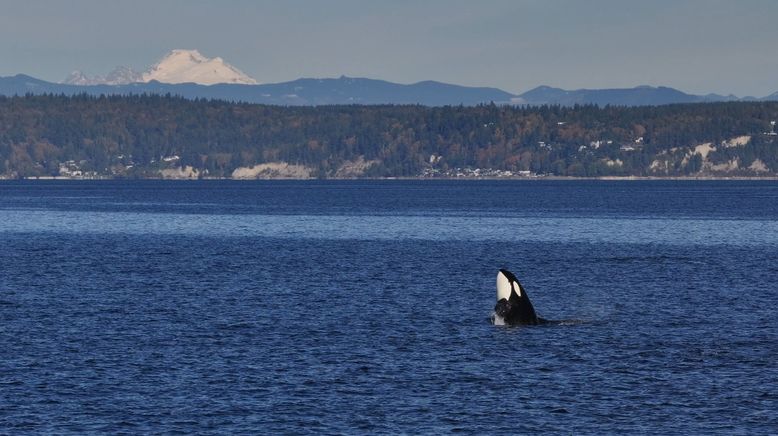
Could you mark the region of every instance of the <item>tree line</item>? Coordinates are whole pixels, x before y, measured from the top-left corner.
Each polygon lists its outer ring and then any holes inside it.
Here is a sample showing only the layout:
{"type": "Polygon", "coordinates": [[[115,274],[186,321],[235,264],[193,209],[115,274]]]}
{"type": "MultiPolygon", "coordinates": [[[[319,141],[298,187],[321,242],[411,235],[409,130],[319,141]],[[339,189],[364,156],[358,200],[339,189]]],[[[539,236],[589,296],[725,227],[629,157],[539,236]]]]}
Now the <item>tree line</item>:
{"type": "Polygon", "coordinates": [[[22,177],[58,175],[67,162],[96,174],[129,177],[151,177],[168,165],[190,166],[213,177],[229,176],[236,168],[271,162],[283,162],[311,167],[319,178],[332,177],[343,163],[361,158],[375,163],[364,172],[365,177],[416,176],[433,166],[442,171],[453,168],[487,168],[564,176],[657,175],[657,159],[665,160],[661,175],[689,175],[703,170],[700,155],[694,154],[694,146],[704,143],[717,145],[739,136],[752,136],[748,144],[730,147],[719,146],[707,156],[714,163],[739,159],[743,169],[759,159],[773,175],[778,167],[778,144],[769,133],[771,120],[778,119],[778,102],[724,102],[641,107],[555,106],[525,107],[495,105],[431,107],[408,105],[287,107],[184,98],[165,95],[101,96],[27,95],[0,98],[0,175],[22,177]]]}

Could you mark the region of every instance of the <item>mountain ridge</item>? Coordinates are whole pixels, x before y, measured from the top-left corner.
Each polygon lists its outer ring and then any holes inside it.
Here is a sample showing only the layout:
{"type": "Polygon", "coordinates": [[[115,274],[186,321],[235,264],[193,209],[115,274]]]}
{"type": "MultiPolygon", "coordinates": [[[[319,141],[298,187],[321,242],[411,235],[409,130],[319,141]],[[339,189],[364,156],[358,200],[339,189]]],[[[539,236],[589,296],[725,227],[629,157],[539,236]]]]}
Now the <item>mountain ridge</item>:
{"type": "Polygon", "coordinates": [[[349,104],[373,105],[378,104],[416,104],[428,106],[494,104],[525,105],[529,106],[546,105],[569,106],[587,104],[623,106],[646,106],[685,103],[697,103],[727,101],[778,101],[778,92],[760,98],[713,94],[701,95],[689,94],[674,88],[661,86],[657,87],[643,85],[632,88],[585,89],[569,90],[542,85],[520,94],[515,94],[493,87],[470,87],[429,80],[408,84],[400,84],[383,80],[342,76],[338,78],[301,78],[286,82],[263,84],[222,83],[207,85],[192,83],[170,84],[155,80],[125,84],[99,84],[79,85],[48,82],[23,74],[12,76],[0,77],[0,96],[49,93],[71,95],[81,94],[96,95],[170,94],[192,99],[201,98],[261,104],[297,106],[311,106],[349,104]]]}
{"type": "Polygon", "coordinates": [[[192,83],[170,84],[153,80],[146,83],[134,83],[122,85],[74,85],[51,83],[27,75],[19,74],[15,76],[0,77],[0,95],[51,94],[75,95],[79,94],[98,95],[165,94],[177,95],[190,99],[200,98],[259,104],[298,106],[312,106],[346,104],[374,105],[379,104],[417,104],[429,106],[462,105],[474,105],[493,102],[508,103],[514,95],[496,88],[463,86],[431,81],[420,82],[407,85],[374,79],[346,77],[332,78],[302,78],[287,82],[251,85],[222,83],[210,85],[201,85],[192,83]]]}

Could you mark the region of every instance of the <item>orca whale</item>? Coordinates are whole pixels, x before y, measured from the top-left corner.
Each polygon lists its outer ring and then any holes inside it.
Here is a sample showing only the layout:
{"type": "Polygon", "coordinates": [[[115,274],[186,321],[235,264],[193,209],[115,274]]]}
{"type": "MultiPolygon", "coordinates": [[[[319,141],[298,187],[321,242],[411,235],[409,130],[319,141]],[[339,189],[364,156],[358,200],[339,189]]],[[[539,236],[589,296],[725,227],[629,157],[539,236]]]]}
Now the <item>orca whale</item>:
{"type": "Polygon", "coordinates": [[[504,269],[500,269],[497,275],[496,283],[497,291],[497,301],[492,318],[493,324],[520,325],[531,325],[544,324],[550,322],[542,318],[538,317],[530,300],[526,291],[517,279],[514,274],[509,271],[504,269]]]}

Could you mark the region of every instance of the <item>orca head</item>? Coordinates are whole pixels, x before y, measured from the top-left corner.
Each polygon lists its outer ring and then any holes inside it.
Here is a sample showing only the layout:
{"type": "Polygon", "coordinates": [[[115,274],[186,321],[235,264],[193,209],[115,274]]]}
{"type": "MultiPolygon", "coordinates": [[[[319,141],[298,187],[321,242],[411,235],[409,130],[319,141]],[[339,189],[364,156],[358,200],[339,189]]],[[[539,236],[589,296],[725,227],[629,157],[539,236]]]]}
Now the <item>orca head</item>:
{"type": "Polygon", "coordinates": [[[495,306],[494,311],[494,315],[498,316],[504,320],[510,313],[512,308],[511,303],[506,299],[504,298],[499,300],[495,306]]]}
{"type": "Polygon", "coordinates": [[[538,318],[526,292],[513,273],[504,269],[499,269],[496,280],[497,296],[497,303],[494,309],[495,315],[500,317],[506,324],[538,324],[538,318]]]}

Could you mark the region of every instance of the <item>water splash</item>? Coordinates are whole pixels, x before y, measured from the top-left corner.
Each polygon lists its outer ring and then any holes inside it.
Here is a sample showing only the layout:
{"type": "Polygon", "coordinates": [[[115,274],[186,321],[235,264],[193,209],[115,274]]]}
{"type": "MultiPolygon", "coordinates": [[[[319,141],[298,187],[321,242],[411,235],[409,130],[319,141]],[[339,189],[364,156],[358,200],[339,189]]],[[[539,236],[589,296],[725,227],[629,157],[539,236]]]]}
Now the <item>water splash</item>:
{"type": "Polygon", "coordinates": [[[502,326],[506,325],[504,320],[501,316],[497,315],[494,311],[490,316],[490,320],[492,324],[498,326],[502,326]]]}

